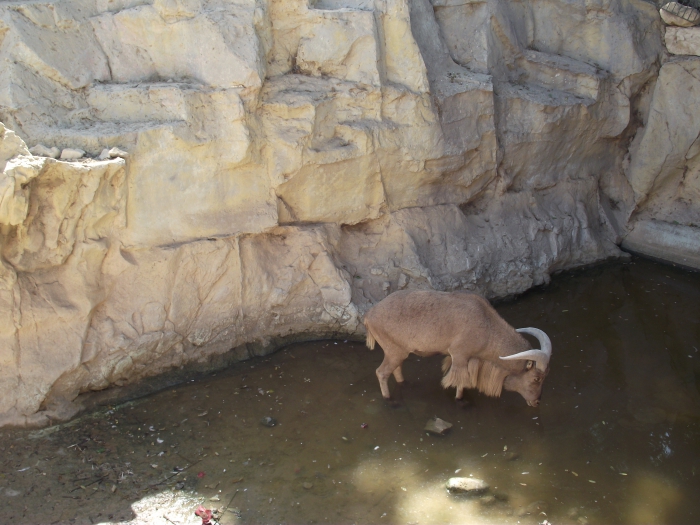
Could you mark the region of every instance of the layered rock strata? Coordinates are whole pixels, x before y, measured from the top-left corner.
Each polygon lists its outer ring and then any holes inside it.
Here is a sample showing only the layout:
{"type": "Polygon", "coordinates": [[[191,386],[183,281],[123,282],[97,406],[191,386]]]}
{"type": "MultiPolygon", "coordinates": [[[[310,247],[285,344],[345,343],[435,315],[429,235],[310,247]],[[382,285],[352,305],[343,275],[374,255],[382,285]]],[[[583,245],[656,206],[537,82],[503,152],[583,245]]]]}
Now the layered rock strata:
{"type": "Polygon", "coordinates": [[[643,158],[661,125],[682,126],[670,113],[660,116],[648,108],[663,105],[662,80],[693,68],[666,64],[653,87],[665,54],[657,7],[640,0],[600,2],[545,0],[526,2],[443,0],[153,0],[80,1],[0,4],[1,35],[0,118],[4,123],[0,145],[0,424],[40,425],[71,417],[81,407],[81,394],[129,384],[160,373],[225,355],[240,359],[271,352],[286,340],[335,336],[361,337],[363,312],[391,292],[402,288],[467,289],[500,298],[546,282],[552,272],[619,255],[618,245],[639,220],[674,220],[668,204],[683,195],[692,216],[698,201],[691,190],[666,188],[688,156],[698,132],[681,144],[669,140],[674,166],[643,158]],[[81,149],[88,157],[73,162],[54,158],[62,148],[81,149]],[[108,155],[115,146],[127,154],[108,155]]]}

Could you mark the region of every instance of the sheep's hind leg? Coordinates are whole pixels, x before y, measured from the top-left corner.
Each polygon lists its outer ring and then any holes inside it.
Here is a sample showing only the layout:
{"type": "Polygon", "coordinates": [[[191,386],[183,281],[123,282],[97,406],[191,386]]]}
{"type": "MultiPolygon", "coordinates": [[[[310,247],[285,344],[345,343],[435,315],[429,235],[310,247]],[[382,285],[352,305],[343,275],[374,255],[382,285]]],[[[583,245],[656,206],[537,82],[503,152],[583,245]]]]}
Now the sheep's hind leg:
{"type": "Polygon", "coordinates": [[[384,360],[376,370],[376,374],[379,381],[381,392],[384,399],[389,400],[391,397],[388,383],[388,379],[401,363],[401,360],[387,354],[385,354],[384,360]]]}
{"type": "Polygon", "coordinates": [[[401,366],[408,354],[398,346],[389,343],[385,344],[381,341],[378,341],[381,345],[385,355],[383,361],[376,371],[377,376],[379,381],[382,394],[385,400],[391,400],[391,396],[388,381],[389,377],[393,374],[399,386],[403,384],[403,376],[401,366]]]}

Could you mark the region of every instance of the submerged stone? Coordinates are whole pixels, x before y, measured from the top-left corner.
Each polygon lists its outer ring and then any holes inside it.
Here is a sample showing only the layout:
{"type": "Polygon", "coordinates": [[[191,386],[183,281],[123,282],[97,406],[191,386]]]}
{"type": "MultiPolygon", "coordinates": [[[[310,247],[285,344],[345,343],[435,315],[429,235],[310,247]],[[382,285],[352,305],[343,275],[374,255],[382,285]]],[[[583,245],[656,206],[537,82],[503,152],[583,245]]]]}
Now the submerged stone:
{"type": "Polygon", "coordinates": [[[445,435],[452,428],[452,424],[437,417],[431,419],[426,423],[425,430],[428,432],[438,435],[445,435]]]}
{"type": "Polygon", "coordinates": [[[651,424],[657,424],[665,421],[666,417],[666,413],[663,409],[655,407],[644,407],[639,409],[634,412],[634,418],[638,421],[642,423],[651,424]]]}
{"type": "Polygon", "coordinates": [[[446,485],[448,491],[452,493],[469,494],[477,495],[482,494],[489,489],[489,485],[484,481],[476,478],[464,477],[457,477],[449,479],[446,485]]]}
{"type": "Polygon", "coordinates": [[[484,506],[490,506],[496,503],[497,501],[496,497],[493,495],[483,495],[479,500],[480,504],[484,506]]]}
{"type": "Polygon", "coordinates": [[[277,421],[276,419],[269,416],[265,416],[267,417],[262,418],[260,422],[263,426],[269,427],[273,427],[277,425],[277,421]]]}

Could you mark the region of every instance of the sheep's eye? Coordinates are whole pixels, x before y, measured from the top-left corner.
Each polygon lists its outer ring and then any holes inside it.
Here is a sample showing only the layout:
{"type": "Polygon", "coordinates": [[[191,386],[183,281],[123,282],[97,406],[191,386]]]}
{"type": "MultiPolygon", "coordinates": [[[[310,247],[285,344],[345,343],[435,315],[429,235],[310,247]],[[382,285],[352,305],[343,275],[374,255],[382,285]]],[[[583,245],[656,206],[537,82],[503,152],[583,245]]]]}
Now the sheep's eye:
{"type": "Polygon", "coordinates": [[[539,377],[535,377],[534,380],[534,382],[539,383],[541,380],[541,378],[539,377]]]}

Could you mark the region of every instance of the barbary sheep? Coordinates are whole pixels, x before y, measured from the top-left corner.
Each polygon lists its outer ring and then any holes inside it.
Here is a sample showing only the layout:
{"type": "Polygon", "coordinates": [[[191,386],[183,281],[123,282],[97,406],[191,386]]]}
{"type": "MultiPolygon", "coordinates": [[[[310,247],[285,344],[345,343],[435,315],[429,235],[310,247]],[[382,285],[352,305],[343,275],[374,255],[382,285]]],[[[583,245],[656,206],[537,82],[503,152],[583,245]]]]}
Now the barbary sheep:
{"type": "Polygon", "coordinates": [[[514,329],[495,310],[486,299],[476,294],[463,292],[413,291],[399,291],[391,294],[369,310],[363,319],[367,332],[366,343],[371,350],[379,342],[384,352],[384,360],[376,371],[383,397],[390,400],[388,379],[392,372],[399,385],[404,381],[401,365],[411,352],[419,356],[444,355],[442,387],[456,387],[456,399],[462,399],[464,388],[475,388],[488,396],[499,397],[503,389],[520,393],[529,405],[535,407],[539,405],[544,380],[548,373],[552,348],[550,340],[544,332],[535,328],[514,329]],[[536,336],[542,349],[532,349],[529,343],[519,332],[536,336]]]}

